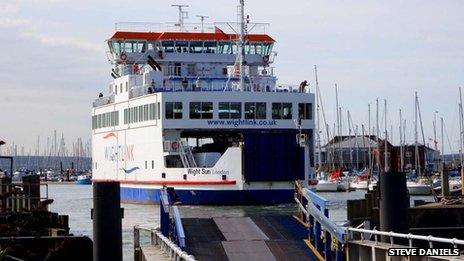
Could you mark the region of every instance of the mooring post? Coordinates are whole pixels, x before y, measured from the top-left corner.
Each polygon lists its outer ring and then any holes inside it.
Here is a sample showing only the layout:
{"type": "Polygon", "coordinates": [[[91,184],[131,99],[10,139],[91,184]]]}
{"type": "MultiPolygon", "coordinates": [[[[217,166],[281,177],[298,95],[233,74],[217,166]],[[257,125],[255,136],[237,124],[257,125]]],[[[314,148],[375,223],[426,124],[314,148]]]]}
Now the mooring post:
{"type": "MultiPolygon", "coordinates": [[[[406,178],[405,173],[399,172],[380,172],[380,198],[379,202],[380,206],[380,229],[387,232],[392,231],[399,233],[408,233],[409,231],[408,215],[409,203],[409,197],[406,182],[406,178]]],[[[385,242],[385,237],[383,237],[385,242]]]]}
{"type": "Polygon", "coordinates": [[[450,189],[449,186],[449,178],[447,170],[445,168],[445,164],[446,163],[442,162],[441,171],[441,178],[442,182],[441,187],[441,195],[444,197],[449,196],[450,189]]]}
{"type": "Polygon", "coordinates": [[[122,225],[123,211],[120,206],[120,186],[119,182],[93,182],[93,207],[92,211],[93,227],[93,239],[94,243],[93,252],[93,259],[96,261],[111,260],[122,261],[122,225]]]}

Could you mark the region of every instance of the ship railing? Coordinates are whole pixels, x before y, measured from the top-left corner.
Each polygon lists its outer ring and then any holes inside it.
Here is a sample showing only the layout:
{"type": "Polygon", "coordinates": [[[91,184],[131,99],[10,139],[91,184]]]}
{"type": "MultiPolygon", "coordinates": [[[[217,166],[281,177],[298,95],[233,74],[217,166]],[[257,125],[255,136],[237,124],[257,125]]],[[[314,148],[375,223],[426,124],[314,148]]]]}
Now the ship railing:
{"type": "MultiPolygon", "coordinates": [[[[129,94],[129,99],[135,98],[157,92],[213,92],[234,91],[257,92],[282,92],[299,93],[299,87],[295,85],[283,85],[273,86],[268,88],[264,86],[254,86],[245,90],[239,90],[231,86],[238,83],[238,79],[232,79],[229,83],[229,88],[225,88],[228,79],[202,79],[198,88],[195,83],[197,78],[193,77],[187,78],[187,83],[186,85],[182,83],[182,77],[172,77],[164,87],[147,85],[135,86],[130,89],[129,94]]],[[[310,89],[306,88],[303,93],[310,93],[310,89]]]]}
{"type": "Polygon", "coordinates": [[[344,249],[346,242],[346,229],[338,225],[333,221],[329,219],[329,201],[316,193],[306,188],[303,188],[299,182],[295,182],[295,198],[299,211],[298,219],[308,227],[308,239],[305,240],[306,244],[321,256],[325,256],[325,260],[331,260],[332,256],[335,256],[336,260],[343,260],[344,253],[344,249]]]}
{"type": "Polygon", "coordinates": [[[170,239],[162,234],[160,230],[158,229],[151,228],[147,226],[134,226],[134,261],[147,260],[143,258],[144,241],[142,237],[144,234],[149,233],[150,237],[149,241],[148,246],[154,247],[158,247],[170,260],[176,260],[195,261],[194,256],[190,255],[185,251],[181,249],[178,245],[170,239]]]}
{"type": "MultiPolygon", "coordinates": [[[[128,32],[176,32],[215,33],[216,31],[216,27],[226,33],[236,34],[234,32],[238,32],[239,24],[236,22],[227,22],[203,23],[184,23],[182,27],[176,23],[157,23],[135,22],[119,22],[115,24],[115,31],[128,32]]],[[[249,33],[256,34],[265,34],[266,30],[269,25],[268,23],[248,23],[247,25],[249,33]]]]}
{"type": "Polygon", "coordinates": [[[173,205],[171,202],[175,203],[176,199],[168,196],[167,188],[160,189],[160,230],[163,235],[167,237],[171,236],[171,238],[181,249],[185,249],[185,235],[180,214],[178,207],[173,205]]]}
{"type": "Polygon", "coordinates": [[[97,107],[105,105],[114,103],[114,94],[104,97],[97,98],[93,103],[93,107],[97,107]]]}
{"type": "Polygon", "coordinates": [[[348,227],[347,230],[349,233],[349,240],[355,240],[359,238],[363,241],[367,240],[372,241],[373,236],[375,244],[379,244],[381,241],[381,237],[387,238],[392,247],[395,243],[395,238],[397,242],[403,240],[408,240],[408,247],[414,247],[414,241],[424,241],[428,243],[428,248],[433,248],[435,244],[440,243],[444,244],[448,244],[454,248],[458,248],[458,246],[464,246],[464,240],[459,239],[455,238],[449,238],[435,237],[431,235],[425,236],[421,235],[398,233],[391,231],[381,231],[374,229],[373,230],[367,229],[348,227]]]}

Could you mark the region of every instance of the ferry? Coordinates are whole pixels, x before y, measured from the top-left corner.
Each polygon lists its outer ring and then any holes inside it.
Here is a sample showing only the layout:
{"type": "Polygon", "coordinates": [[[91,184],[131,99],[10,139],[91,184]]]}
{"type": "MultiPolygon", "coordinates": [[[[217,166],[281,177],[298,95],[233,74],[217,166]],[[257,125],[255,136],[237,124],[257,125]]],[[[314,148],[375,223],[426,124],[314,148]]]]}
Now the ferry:
{"type": "Polygon", "coordinates": [[[314,144],[314,95],[304,83],[297,85],[279,85],[272,65],[277,54],[273,49],[276,40],[266,33],[267,24],[250,22],[250,18],[244,16],[244,5],[242,0],[238,10],[240,19],[235,23],[190,24],[184,22],[186,15],[185,6],[179,6],[179,20],[176,24],[132,23],[116,23],[114,34],[107,40],[108,48],[107,56],[112,66],[110,74],[113,78],[106,94],[101,93],[93,103],[92,114],[92,136],[93,182],[106,181],[119,181],[121,185],[121,200],[125,202],[144,203],[159,203],[160,188],[174,187],[178,200],[183,204],[229,205],[274,204],[294,202],[294,180],[301,180],[307,183],[314,174],[313,160],[314,144]]]}

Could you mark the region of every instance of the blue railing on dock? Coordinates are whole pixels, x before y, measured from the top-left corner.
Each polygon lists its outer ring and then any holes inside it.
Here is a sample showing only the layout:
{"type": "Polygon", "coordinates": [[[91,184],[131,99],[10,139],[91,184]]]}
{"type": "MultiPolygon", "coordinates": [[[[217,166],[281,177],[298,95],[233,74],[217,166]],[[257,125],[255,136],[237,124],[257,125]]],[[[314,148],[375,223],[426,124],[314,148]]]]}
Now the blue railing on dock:
{"type": "Polygon", "coordinates": [[[338,261],[344,259],[344,249],[346,241],[346,232],[344,228],[337,225],[336,223],[329,219],[329,212],[328,205],[329,201],[311,190],[303,188],[298,184],[296,184],[296,193],[295,197],[298,207],[302,214],[299,218],[303,217],[301,221],[307,224],[309,230],[307,244],[318,257],[320,259],[331,260],[334,258],[338,261]]]}
{"type": "Polygon", "coordinates": [[[180,214],[177,206],[172,206],[167,191],[164,189],[160,189],[160,228],[161,232],[164,236],[168,238],[172,238],[175,243],[183,250],[185,249],[185,235],[180,214]]]}

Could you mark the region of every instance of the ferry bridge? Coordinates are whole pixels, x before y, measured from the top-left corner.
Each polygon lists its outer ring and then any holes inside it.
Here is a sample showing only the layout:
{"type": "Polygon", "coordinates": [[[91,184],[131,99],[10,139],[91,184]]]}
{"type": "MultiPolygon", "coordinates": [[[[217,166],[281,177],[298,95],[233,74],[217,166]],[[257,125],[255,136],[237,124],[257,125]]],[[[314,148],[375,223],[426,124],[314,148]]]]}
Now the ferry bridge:
{"type": "MultiPolygon", "coordinates": [[[[429,247],[454,248],[462,249],[464,245],[464,240],[381,231],[359,227],[343,227],[329,219],[329,201],[309,189],[300,187],[297,182],[295,190],[295,200],[299,210],[298,216],[273,215],[238,217],[204,218],[182,218],[178,208],[171,200],[166,190],[161,192],[160,217],[160,227],[156,229],[140,226],[134,226],[134,260],[159,260],[160,256],[169,260],[338,260],[404,260],[399,257],[388,257],[388,248],[402,248],[423,246],[425,242],[429,247]],[[149,233],[151,240],[143,242],[141,235],[149,233]]],[[[447,257],[439,256],[417,257],[407,257],[407,260],[464,260],[461,256],[447,257]]]]}

